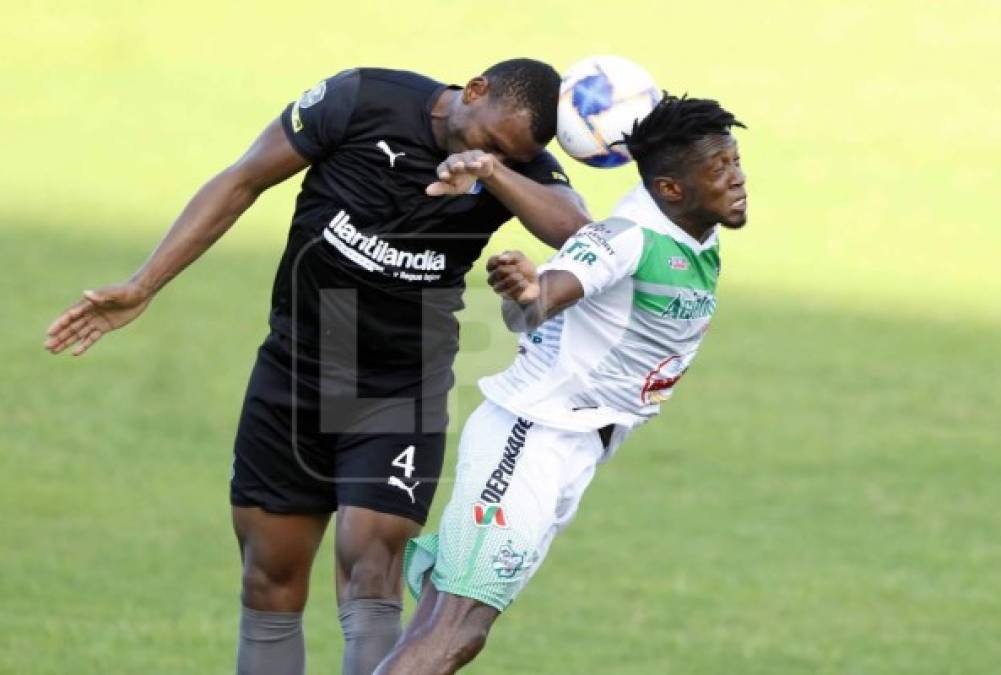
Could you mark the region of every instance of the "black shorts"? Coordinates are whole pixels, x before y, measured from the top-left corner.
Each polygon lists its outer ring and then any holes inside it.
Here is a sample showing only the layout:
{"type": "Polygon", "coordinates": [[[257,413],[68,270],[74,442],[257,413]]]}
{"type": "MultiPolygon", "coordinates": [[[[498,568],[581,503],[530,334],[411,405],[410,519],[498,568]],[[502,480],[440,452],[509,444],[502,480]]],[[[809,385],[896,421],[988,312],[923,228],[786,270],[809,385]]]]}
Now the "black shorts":
{"type": "Polygon", "coordinates": [[[249,382],[236,436],[230,498],[232,506],[256,506],[273,513],[332,513],[343,504],[406,517],[424,525],[442,469],[446,441],[444,432],[321,433],[318,387],[310,385],[293,361],[289,340],[273,333],[261,345],[249,382]]]}

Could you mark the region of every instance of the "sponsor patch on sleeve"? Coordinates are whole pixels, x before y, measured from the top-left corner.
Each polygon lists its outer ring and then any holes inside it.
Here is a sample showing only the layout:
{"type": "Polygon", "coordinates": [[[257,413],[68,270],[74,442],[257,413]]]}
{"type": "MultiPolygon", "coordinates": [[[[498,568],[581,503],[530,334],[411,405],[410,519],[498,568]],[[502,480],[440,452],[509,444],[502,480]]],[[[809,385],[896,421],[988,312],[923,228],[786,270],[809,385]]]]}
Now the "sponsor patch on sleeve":
{"type": "Polygon", "coordinates": [[[597,254],[588,242],[584,241],[582,237],[577,237],[560,254],[560,258],[569,258],[574,261],[591,266],[597,261],[597,254]]]}
{"type": "Polygon", "coordinates": [[[304,126],[301,115],[301,110],[309,108],[323,99],[326,92],[326,81],[322,80],[313,87],[302,94],[294,103],[290,112],[290,120],[294,134],[303,130],[304,126]]]}
{"type": "Polygon", "coordinates": [[[314,87],[303,93],[298,102],[299,106],[304,109],[311,107],[323,99],[326,92],[326,80],[320,80],[314,87]]]}

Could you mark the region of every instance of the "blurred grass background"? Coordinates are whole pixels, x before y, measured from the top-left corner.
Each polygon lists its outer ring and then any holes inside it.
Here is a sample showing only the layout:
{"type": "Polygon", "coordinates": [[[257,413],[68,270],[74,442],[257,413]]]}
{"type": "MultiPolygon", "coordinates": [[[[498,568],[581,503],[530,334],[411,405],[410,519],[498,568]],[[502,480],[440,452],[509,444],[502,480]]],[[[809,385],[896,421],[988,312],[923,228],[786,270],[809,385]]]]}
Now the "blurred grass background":
{"type": "MultiPolygon", "coordinates": [[[[725,2],[701,7],[650,2],[596,3],[301,3],[263,8],[242,3],[4,2],[0,38],[0,149],[0,317],[0,608],[0,673],[224,673],[233,668],[240,564],[229,527],[227,486],[233,430],[255,349],[265,333],[270,284],[291,216],[296,178],[266,194],[215,249],[163,292],[142,320],[79,360],[48,357],[40,346],[45,325],[84,288],[118,280],[133,271],[198,185],[237,156],[286,103],[322,77],[354,64],[405,67],[459,83],[495,61],[522,54],[542,58],[562,69],[590,53],[618,53],[644,64],[671,91],[718,98],[750,127],[739,134],[751,197],[750,226],[724,237],[719,316],[691,375],[659,419],[638,432],[596,479],[578,517],[469,673],[995,673],[1001,660],[1001,435],[998,355],[1001,333],[1000,235],[994,222],[1001,94],[995,68],[1001,6],[994,2],[912,3],[725,2]]],[[[475,377],[506,365],[512,352],[478,268],[468,295],[454,409],[455,430],[476,402],[475,377]]],[[[336,672],[340,649],[328,547],[317,562],[307,625],[311,672],[336,672]]],[[[633,168],[603,172],[567,162],[568,173],[598,217],[636,180],[633,168]]],[[[489,250],[518,246],[546,255],[512,222],[493,241],[489,250]]]]}

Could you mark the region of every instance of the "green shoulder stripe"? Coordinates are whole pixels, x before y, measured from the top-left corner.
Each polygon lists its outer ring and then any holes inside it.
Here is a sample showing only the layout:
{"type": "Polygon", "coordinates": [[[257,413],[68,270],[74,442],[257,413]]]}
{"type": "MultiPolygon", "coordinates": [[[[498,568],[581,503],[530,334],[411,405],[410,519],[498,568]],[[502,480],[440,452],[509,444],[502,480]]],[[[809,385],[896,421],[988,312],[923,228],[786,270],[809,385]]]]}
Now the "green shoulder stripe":
{"type": "Polygon", "coordinates": [[[643,227],[644,249],[636,271],[633,275],[634,280],[664,286],[685,287],[714,293],[718,281],[720,261],[718,242],[712,247],[698,254],[683,244],[668,236],[643,227]]]}

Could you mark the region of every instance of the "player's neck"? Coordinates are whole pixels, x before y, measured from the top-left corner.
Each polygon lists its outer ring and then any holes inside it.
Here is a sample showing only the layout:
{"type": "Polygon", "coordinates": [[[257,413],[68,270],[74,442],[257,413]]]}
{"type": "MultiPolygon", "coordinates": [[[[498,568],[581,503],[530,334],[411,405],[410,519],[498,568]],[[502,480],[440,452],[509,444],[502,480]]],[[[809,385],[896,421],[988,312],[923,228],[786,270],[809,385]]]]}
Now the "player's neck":
{"type": "Polygon", "coordinates": [[[715,222],[707,224],[698,214],[687,212],[683,209],[671,207],[663,204],[659,204],[660,209],[671,221],[687,234],[700,243],[704,242],[711,234],[716,224],[715,222]]]}
{"type": "Polygon", "coordinates": [[[447,151],[449,146],[448,138],[450,131],[449,121],[458,99],[462,92],[454,89],[445,89],[432,106],[431,113],[431,123],[432,131],[436,144],[440,150],[447,151]]]}

